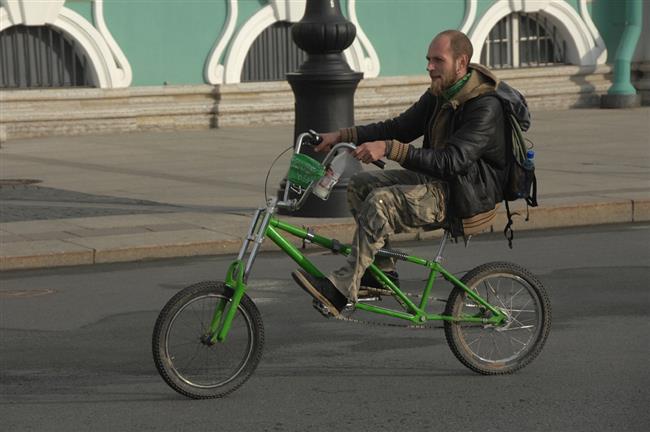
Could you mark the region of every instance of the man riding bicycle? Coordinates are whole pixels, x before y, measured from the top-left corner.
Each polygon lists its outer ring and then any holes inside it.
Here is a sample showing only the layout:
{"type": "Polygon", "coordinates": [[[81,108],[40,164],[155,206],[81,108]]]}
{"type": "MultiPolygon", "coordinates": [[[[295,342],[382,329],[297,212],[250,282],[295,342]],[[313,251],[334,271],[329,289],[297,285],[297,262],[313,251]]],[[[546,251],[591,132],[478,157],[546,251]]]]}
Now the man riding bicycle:
{"type": "MultiPolygon", "coordinates": [[[[377,286],[378,282],[366,271],[380,249],[385,246],[391,234],[424,227],[450,229],[454,235],[468,236],[484,230],[494,218],[496,205],[503,200],[502,187],[506,173],[506,142],[503,108],[495,93],[498,80],[486,67],[469,63],[473,53],[472,44],[465,34],[455,30],[446,30],[437,35],[430,44],[427,55],[427,70],[431,79],[431,86],[416,103],[397,117],[385,121],[322,134],[322,140],[315,151],[327,151],[338,142],[353,142],[359,146],[351,154],[363,163],[370,163],[385,157],[399,163],[404,169],[358,173],[351,178],[348,188],[348,203],[357,225],[350,254],[345,265],[325,278],[317,278],[302,270],[296,270],[291,274],[299,285],[337,316],[349,301],[356,303],[360,286],[377,286]],[[419,148],[407,144],[423,135],[423,146],[419,148]]],[[[377,256],[376,265],[397,282],[394,259],[377,256]]]]}

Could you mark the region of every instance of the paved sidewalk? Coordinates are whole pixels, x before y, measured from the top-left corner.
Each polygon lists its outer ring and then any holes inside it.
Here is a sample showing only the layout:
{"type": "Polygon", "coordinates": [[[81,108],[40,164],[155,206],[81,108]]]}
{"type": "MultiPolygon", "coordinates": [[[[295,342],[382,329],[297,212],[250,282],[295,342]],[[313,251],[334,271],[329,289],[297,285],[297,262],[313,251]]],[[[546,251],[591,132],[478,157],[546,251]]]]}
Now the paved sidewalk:
{"type": "MultiPolygon", "coordinates": [[[[283,150],[292,144],[292,126],[257,128],[234,128],[166,133],[143,133],[13,140],[3,143],[0,152],[0,270],[100,263],[195,255],[229,254],[237,252],[253,211],[264,203],[264,180],[271,161],[283,150]]],[[[650,107],[628,110],[578,110],[534,112],[530,136],[535,142],[540,207],[530,210],[531,221],[516,220],[515,230],[650,220],[650,107]]],[[[354,228],[352,218],[310,219],[285,218],[298,224],[313,227],[318,232],[349,242],[354,228]]],[[[268,195],[274,195],[288,167],[288,155],[277,162],[268,181],[268,195]]],[[[425,239],[437,234],[417,232],[399,236],[399,239],[425,239]]],[[[502,213],[493,228],[502,231],[505,221],[502,213]]],[[[275,247],[269,241],[264,248],[275,247]]]]}

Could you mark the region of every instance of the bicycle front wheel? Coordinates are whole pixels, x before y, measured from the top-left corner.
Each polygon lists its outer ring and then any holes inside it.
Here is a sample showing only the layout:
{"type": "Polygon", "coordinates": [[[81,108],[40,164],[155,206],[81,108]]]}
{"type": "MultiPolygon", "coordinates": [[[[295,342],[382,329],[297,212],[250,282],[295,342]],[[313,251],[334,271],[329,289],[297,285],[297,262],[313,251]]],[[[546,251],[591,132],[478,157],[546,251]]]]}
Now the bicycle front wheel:
{"type": "Polygon", "coordinates": [[[461,321],[465,317],[475,317],[490,318],[491,312],[470,298],[463,289],[455,287],[450,294],[445,313],[459,321],[445,321],[445,333],[448,344],[454,354],[465,366],[478,373],[489,375],[513,373],[530,363],[541,351],[549,333],[551,318],[550,304],[544,288],[539,280],[527,270],[515,264],[504,262],[495,262],[482,265],[468,272],[461,280],[468,288],[507,316],[505,323],[499,325],[465,322],[461,321]]]}
{"type": "Polygon", "coordinates": [[[208,339],[209,327],[215,310],[221,301],[230,300],[229,289],[224,283],[210,282],[201,282],[181,290],[165,305],[158,318],[154,328],[152,344],[154,361],[157,369],[167,384],[177,392],[191,398],[200,399],[222,397],[237,389],[252,375],[261,357],[264,339],[263,324],[258,310],[250,298],[245,294],[239,305],[225,341],[212,343],[208,339]]]}

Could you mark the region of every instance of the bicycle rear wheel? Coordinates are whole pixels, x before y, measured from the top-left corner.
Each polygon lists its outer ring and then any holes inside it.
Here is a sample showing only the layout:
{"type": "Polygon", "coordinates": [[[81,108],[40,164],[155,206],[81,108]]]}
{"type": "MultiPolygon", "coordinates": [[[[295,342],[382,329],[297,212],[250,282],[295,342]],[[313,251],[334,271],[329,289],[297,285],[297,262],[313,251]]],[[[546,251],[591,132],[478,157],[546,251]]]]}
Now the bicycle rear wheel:
{"type": "MultiPolygon", "coordinates": [[[[461,280],[472,291],[507,315],[506,324],[498,325],[449,321],[445,321],[445,333],[448,344],[454,354],[465,366],[478,373],[489,375],[513,373],[530,363],[541,351],[549,333],[551,318],[550,302],[543,286],[529,271],[515,264],[504,262],[495,262],[482,265],[468,272],[461,280]]],[[[490,318],[491,312],[470,298],[464,290],[455,286],[448,299],[445,314],[460,319],[465,316],[490,318]]]]}
{"type": "Polygon", "coordinates": [[[171,298],[160,313],[154,328],[152,342],[154,362],[158,371],[167,384],[177,392],[191,398],[200,399],[222,397],[237,389],[252,375],[261,357],[264,339],[263,324],[258,310],[250,298],[245,294],[239,305],[226,339],[222,342],[210,343],[206,338],[215,309],[221,301],[230,299],[230,289],[222,283],[212,282],[201,282],[184,289],[171,298]]]}

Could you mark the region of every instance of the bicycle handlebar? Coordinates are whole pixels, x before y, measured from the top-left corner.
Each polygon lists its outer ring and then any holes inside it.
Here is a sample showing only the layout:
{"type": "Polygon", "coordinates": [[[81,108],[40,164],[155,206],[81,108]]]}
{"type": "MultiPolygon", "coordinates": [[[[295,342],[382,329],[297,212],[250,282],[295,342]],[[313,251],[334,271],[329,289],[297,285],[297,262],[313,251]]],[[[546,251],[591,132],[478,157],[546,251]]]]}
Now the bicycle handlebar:
{"type": "Polygon", "coordinates": [[[307,133],[310,140],[311,140],[310,145],[317,145],[321,143],[322,141],[322,137],[318,133],[311,129],[307,132],[307,133]]]}
{"type": "MultiPolygon", "coordinates": [[[[306,135],[304,139],[306,144],[314,146],[320,144],[322,141],[322,137],[318,133],[311,129],[307,133],[302,135],[306,135]]],[[[381,169],[385,169],[385,162],[381,160],[376,161],[370,162],[381,169]]]]}
{"type": "MultiPolygon", "coordinates": [[[[284,196],[282,200],[272,199],[268,205],[272,208],[276,206],[283,208],[287,208],[293,211],[299,209],[304,203],[314,187],[316,182],[312,182],[303,192],[298,199],[289,199],[289,192],[291,185],[287,179],[284,192],[284,196]]],[[[301,134],[297,137],[294,149],[295,154],[299,154],[303,144],[315,146],[322,142],[322,138],[316,131],[310,130],[301,134]]],[[[353,151],[356,147],[355,143],[338,143],[332,147],[325,157],[322,164],[327,167],[341,148],[346,148],[353,151]]],[[[371,162],[383,170],[385,165],[384,161],[379,160],[371,162]]]]}

